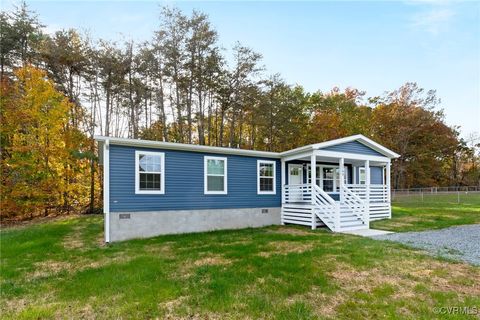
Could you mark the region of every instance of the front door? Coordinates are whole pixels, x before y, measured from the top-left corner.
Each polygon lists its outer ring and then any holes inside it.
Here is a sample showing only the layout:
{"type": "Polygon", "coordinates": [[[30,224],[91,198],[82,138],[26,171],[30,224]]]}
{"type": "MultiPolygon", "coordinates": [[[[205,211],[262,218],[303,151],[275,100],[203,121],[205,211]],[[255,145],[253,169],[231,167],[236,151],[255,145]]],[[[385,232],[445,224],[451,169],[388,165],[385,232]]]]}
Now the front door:
{"type": "Polygon", "coordinates": [[[302,201],[303,199],[303,186],[299,186],[303,184],[303,166],[300,164],[288,164],[288,183],[290,186],[290,193],[289,197],[291,202],[302,201]]]}
{"type": "Polygon", "coordinates": [[[300,164],[289,164],[289,169],[288,184],[292,185],[296,185],[303,184],[303,166],[300,164]]]}

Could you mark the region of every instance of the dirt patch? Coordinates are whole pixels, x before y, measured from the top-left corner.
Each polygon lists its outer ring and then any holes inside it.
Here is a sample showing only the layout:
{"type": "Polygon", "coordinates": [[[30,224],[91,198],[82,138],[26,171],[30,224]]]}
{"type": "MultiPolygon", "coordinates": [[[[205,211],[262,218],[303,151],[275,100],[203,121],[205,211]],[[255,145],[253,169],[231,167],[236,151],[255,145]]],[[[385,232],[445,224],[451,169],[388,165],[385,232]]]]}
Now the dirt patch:
{"type": "Polygon", "coordinates": [[[170,243],[165,243],[161,244],[152,244],[147,247],[144,248],[145,252],[151,254],[155,256],[168,257],[174,257],[175,255],[174,251],[170,243]]]}
{"type": "Polygon", "coordinates": [[[40,224],[49,223],[57,221],[68,220],[84,217],[91,216],[91,215],[72,214],[68,215],[62,214],[52,214],[46,217],[44,216],[35,217],[29,220],[2,220],[1,225],[2,229],[12,229],[25,227],[33,225],[40,224]]]}
{"type": "Polygon", "coordinates": [[[358,270],[344,263],[337,262],[337,268],[330,274],[343,289],[344,289],[369,293],[379,286],[387,284],[397,288],[411,288],[415,285],[414,281],[402,278],[398,275],[394,275],[384,274],[381,269],[374,268],[367,270],[358,270]]]}
{"type": "Polygon", "coordinates": [[[269,257],[273,255],[283,254],[296,253],[302,253],[309,250],[313,249],[315,243],[311,242],[286,241],[277,241],[269,244],[268,251],[260,252],[259,255],[263,257],[269,257]]]}
{"type": "Polygon", "coordinates": [[[306,294],[307,301],[315,301],[313,308],[316,314],[321,317],[334,317],[337,313],[337,307],[344,303],[347,299],[346,293],[342,292],[338,292],[335,294],[330,296],[323,293],[317,288],[315,288],[306,294]]]}
{"type": "Polygon", "coordinates": [[[193,265],[197,267],[208,265],[227,265],[231,263],[233,261],[224,258],[224,257],[218,255],[214,255],[212,256],[208,256],[194,261],[193,265]]]}
{"type": "Polygon", "coordinates": [[[160,308],[165,310],[166,311],[166,315],[164,315],[168,318],[173,318],[175,315],[174,309],[175,311],[175,309],[183,304],[187,297],[183,296],[180,297],[176,299],[160,303],[159,306],[160,308]]]}
{"type": "Polygon", "coordinates": [[[64,248],[71,250],[74,250],[83,248],[85,244],[81,238],[82,234],[82,231],[83,227],[79,225],[76,225],[68,235],[64,238],[63,243],[64,248]]]}
{"type": "Polygon", "coordinates": [[[4,300],[2,304],[2,313],[17,312],[25,309],[28,305],[28,300],[25,298],[19,298],[21,299],[15,298],[11,298],[7,299],[1,299],[4,300]]]}
{"type": "Polygon", "coordinates": [[[480,279],[480,270],[462,263],[455,264],[437,261],[430,261],[427,263],[420,263],[416,265],[415,269],[408,273],[416,279],[429,283],[433,290],[439,291],[450,292],[452,291],[462,295],[471,296],[480,296],[480,283],[475,279],[480,279]]]}
{"type": "Polygon", "coordinates": [[[51,276],[56,275],[64,271],[68,271],[70,273],[82,271],[86,269],[93,269],[100,268],[107,265],[114,263],[122,263],[127,262],[131,260],[136,257],[133,255],[129,255],[126,253],[120,253],[112,257],[104,257],[99,260],[79,259],[71,262],[50,260],[45,261],[33,264],[35,265],[35,271],[31,272],[26,275],[26,279],[32,280],[51,276]]]}
{"type": "Polygon", "coordinates": [[[308,235],[314,235],[313,233],[306,230],[303,230],[298,228],[288,227],[281,227],[276,229],[270,230],[268,230],[268,233],[282,234],[295,235],[303,236],[308,235]]]}
{"type": "Polygon", "coordinates": [[[454,264],[432,260],[424,261],[406,259],[401,261],[393,260],[385,265],[365,270],[359,270],[347,264],[338,262],[334,271],[330,273],[331,277],[335,280],[341,289],[351,292],[360,292],[371,293],[374,289],[384,285],[388,285],[395,289],[391,297],[393,299],[411,299],[415,297],[419,298],[419,293],[415,291],[415,286],[420,283],[424,285],[431,291],[453,292],[463,297],[480,296],[480,284],[473,279],[480,279],[480,271],[466,264],[454,264]]]}
{"type": "Polygon", "coordinates": [[[62,261],[47,260],[39,263],[35,263],[35,271],[34,271],[26,276],[27,279],[35,279],[42,278],[57,274],[63,271],[70,270],[72,267],[71,263],[62,261]]]}
{"type": "Polygon", "coordinates": [[[238,319],[250,319],[250,317],[241,316],[237,314],[221,314],[210,312],[201,314],[192,310],[192,307],[187,304],[186,300],[188,300],[188,296],[181,296],[181,297],[168,301],[159,304],[160,309],[164,309],[165,313],[162,317],[162,319],[174,320],[215,320],[238,319]],[[183,311],[181,313],[186,315],[182,315],[177,311],[181,307],[183,311]]]}

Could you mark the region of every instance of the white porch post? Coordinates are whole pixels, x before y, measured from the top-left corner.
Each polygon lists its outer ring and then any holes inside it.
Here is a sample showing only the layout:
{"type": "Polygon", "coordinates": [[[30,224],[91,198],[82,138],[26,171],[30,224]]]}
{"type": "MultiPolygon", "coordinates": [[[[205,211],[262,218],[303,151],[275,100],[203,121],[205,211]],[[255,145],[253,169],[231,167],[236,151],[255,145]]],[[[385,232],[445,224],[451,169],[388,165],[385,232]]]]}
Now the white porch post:
{"type": "Polygon", "coordinates": [[[285,167],[286,169],[285,160],[283,159],[281,159],[281,197],[282,201],[281,218],[281,225],[282,225],[286,224],[284,223],[283,206],[285,202],[285,188],[286,174],[285,167]]]}
{"type": "MultiPolygon", "coordinates": [[[[315,194],[316,174],[316,156],[314,152],[313,152],[311,156],[311,164],[310,168],[311,172],[310,171],[311,183],[311,193],[312,213],[312,230],[316,229],[316,223],[315,204],[316,204],[315,199],[315,194]]],[[[308,171],[307,173],[307,178],[308,176],[308,171]]]]}
{"type": "Polygon", "coordinates": [[[386,175],[385,179],[386,185],[386,193],[387,201],[389,204],[389,218],[391,218],[391,164],[389,161],[386,165],[386,175]]]}
{"type": "Polygon", "coordinates": [[[366,201],[365,208],[365,222],[367,227],[369,227],[370,217],[370,186],[371,182],[370,171],[370,161],[366,159],[365,164],[365,184],[366,190],[365,203],[366,201]]]}
{"type": "Polygon", "coordinates": [[[352,184],[357,184],[357,180],[356,175],[357,168],[356,166],[352,166],[352,184]]]}
{"type": "Polygon", "coordinates": [[[344,180],[345,175],[344,168],[344,158],[340,158],[339,161],[339,188],[340,204],[344,199],[344,192],[343,194],[344,180]]]}

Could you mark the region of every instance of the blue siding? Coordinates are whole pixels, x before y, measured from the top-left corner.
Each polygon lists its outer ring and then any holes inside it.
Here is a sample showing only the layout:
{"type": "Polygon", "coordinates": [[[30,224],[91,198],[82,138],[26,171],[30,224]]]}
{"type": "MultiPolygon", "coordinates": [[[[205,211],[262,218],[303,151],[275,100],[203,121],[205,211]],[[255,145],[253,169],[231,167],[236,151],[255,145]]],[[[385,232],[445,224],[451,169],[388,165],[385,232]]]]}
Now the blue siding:
{"type": "MultiPolygon", "coordinates": [[[[382,184],[383,182],[383,167],[370,166],[370,176],[371,184],[382,184]]],[[[359,183],[359,168],[361,167],[356,167],[356,181],[353,183],[359,183]]]]}
{"type": "Polygon", "coordinates": [[[180,151],[139,148],[114,145],[110,145],[110,208],[111,212],[178,210],[211,209],[242,208],[271,207],[281,207],[281,192],[280,161],[276,159],[276,195],[257,195],[257,160],[261,158],[243,156],[214,154],[180,151]],[[165,195],[135,194],[135,150],[156,151],[165,152],[165,195]],[[228,195],[204,195],[204,159],[206,155],[227,157],[228,183],[228,195]]]}
{"type": "Polygon", "coordinates": [[[336,145],[324,148],[322,150],[334,151],[341,152],[359,154],[378,156],[380,156],[384,157],[384,155],[369,147],[357,141],[352,141],[345,143],[336,145]]]}
{"type": "Polygon", "coordinates": [[[381,184],[383,183],[382,179],[383,173],[383,168],[381,167],[370,167],[370,172],[371,178],[370,176],[371,184],[381,184]]]}

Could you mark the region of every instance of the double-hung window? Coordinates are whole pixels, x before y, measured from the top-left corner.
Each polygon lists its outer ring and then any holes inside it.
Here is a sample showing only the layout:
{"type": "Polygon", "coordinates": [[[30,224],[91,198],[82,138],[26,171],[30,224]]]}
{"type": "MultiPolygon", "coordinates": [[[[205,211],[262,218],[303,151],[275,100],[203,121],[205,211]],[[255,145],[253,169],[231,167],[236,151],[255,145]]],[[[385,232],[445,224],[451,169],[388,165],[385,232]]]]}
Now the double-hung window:
{"type": "Polygon", "coordinates": [[[135,180],[135,190],[136,194],[165,194],[165,189],[164,185],[165,175],[164,165],[165,163],[165,157],[164,153],[158,152],[136,151],[135,156],[136,173],[135,180]]]}
{"type": "Polygon", "coordinates": [[[360,167],[359,170],[359,184],[364,184],[362,185],[366,184],[366,172],[365,167],[360,167]]]}
{"type": "Polygon", "coordinates": [[[204,156],[204,194],[227,194],[227,158],[223,157],[204,156]]]}
{"type": "Polygon", "coordinates": [[[261,160],[257,160],[257,194],[276,194],[276,180],[275,176],[276,170],[276,162],[274,161],[261,160]]]}

